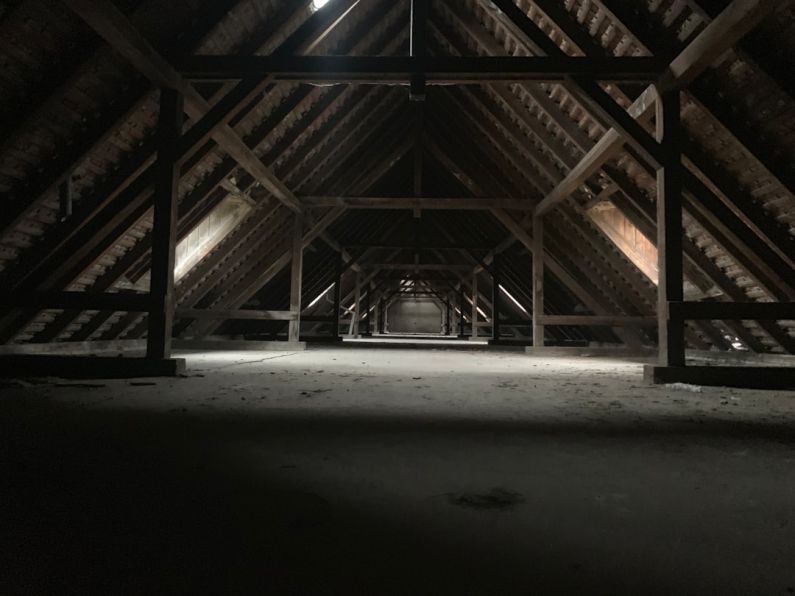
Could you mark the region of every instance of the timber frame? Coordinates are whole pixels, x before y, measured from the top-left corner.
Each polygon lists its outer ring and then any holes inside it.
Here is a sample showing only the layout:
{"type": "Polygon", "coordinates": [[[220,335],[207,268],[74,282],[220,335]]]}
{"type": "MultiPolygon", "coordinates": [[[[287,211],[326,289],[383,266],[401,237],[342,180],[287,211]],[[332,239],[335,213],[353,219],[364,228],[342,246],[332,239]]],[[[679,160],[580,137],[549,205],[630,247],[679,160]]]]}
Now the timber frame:
{"type": "MultiPolygon", "coordinates": [[[[735,1],[719,14],[687,8],[701,25],[688,36],[654,36],[653,25],[609,0],[597,0],[596,18],[617,28],[622,40],[613,48],[580,23],[588,11],[572,12],[552,0],[467,2],[413,0],[383,8],[378,0],[334,0],[321,10],[285,5],[251,39],[238,41],[233,52],[202,53],[224,11],[201,13],[198,30],[165,53],[141,33],[133,18],[108,3],[64,0],[65,4],[116,51],[133,81],[131,100],[108,113],[107,127],[88,130],[77,148],[88,156],[146,102],[159,104],[150,135],[108,176],[85,185],[73,174],[81,160],[62,160],[33,187],[33,203],[15,200],[3,227],[11,234],[54,192],[60,219],[4,267],[0,340],[15,341],[146,339],[149,359],[169,359],[171,338],[201,339],[224,329],[231,334],[256,327],[265,338],[283,337],[296,345],[303,336],[339,338],[341,313],[351,313],[349,332],[383,330],[387,305],[401,295],[424,293],[441,305],[446,334],[456,313],[459,336],[490,334],[494,344],[512,336],[536,347],[587,342],[620,342],[637,347],[657,342],[660,364],[686,379],[686,348],[728,350],[738,341],[748,350],[795,352],[795,264],[793,234],[735,185],[729,168],[710,159],[708,143],[692,131],[693,113],[702,114],[761,165],[763,178],[786,196],[784,215],[795,205],[793,177],[716,105],[714,64],[729,51],[766,74],[766,65],[748,54],[749,33],[780,7],[759,0],[735,1]],[[250,200],[250,213],[182,278],[174,279],[175,247],[231,194],[250,200]],[[607,201],[657,247],[659,280],[655,287],[590,217],[588,206],[607,201]],[[414,183],[402,196],[382,192],[407,166],[414,183]],[[685,300],[685,281],[701,293],[699,301],[685,300]],[[440,196],[424,196],[430,187],[447,188],[440,196]],[[333,299],[314,302],[332,288],[333,299]],[[138,283],[149,276],[148,293],[138,283]]],[[[656,367],[650,378],[669,378],[656,367]]],[[[791,88],[778,89],[792,103],[791,88]]]]}

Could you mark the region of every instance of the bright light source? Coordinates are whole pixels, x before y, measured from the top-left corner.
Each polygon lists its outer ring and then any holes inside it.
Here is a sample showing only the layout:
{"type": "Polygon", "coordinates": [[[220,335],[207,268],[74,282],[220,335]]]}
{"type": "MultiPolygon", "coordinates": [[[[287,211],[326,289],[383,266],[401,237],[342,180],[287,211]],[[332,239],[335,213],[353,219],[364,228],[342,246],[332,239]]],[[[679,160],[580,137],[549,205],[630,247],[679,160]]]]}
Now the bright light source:
{"type": "Polygon", "coordinates": [[[327,288],[319,295],[309,304],[308,304],[306,308],[310,308],[316,304],[333,288],[335,284],[333,283],[327,288]]]}
{"type": "Polygon", "coordinates": [[[501,285],[499,285],[500,290],[523,312],[529,315],[528,311],[520,304],[516,298],[512,295],[501,285]]]}
{"type": "Polygon", "coordinates": [[[246,201],[229,195],[214,209],[184,238],[178,244],[176,250],[175,278],[178,280],[186,274],[220,243],[251,210],[251,205],[246,201]]]}
{"type": "Polygon", "coordinates": [[[313,12],[318,10],[320,9],[327,4],[329,0],[313,0],[312,4],[312,8],[313,12]]]}

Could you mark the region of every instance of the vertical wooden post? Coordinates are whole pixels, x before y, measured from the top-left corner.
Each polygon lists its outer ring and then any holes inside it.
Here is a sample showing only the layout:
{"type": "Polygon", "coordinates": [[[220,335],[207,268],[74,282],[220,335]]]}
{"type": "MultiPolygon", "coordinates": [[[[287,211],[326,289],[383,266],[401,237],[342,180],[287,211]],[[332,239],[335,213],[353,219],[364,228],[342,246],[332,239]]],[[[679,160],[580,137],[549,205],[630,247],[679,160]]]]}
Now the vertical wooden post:
{"type": "Polygon", "coordinates": [[[70,173],[59,186],[59,208],[60,220],[64,221],[72,216],[73,210],[72,174],[70,173]]]}
{"type": "Polygon", "coordinates": [[[331,336],[335,340],[339,339],[340,333],[340,327],[339,323],[340,315],[341,291],[343,271],[343,257],[342,252],[339,251],[336,269],[336,279],[333,296],[333,312],[331,336]]]}
{"type": "Polygon", "coordinates": [[[478,300],[477,273],[474,273],[472,283],[472,328],[471,339],[477,339],[478,335],[478,328],[477,324],[478,320],[478,312],[477,308],[478,300]]]}
{"type": "Polygon", "coordinates": [[[544,326],[541,321],[544,313],[544,222],[541,216],[533,217],[533,252],[532,289],[533,311],[532,315],[533,323],[533,346],[536,348],[544,347],[544,341],[545,331],[544,326]]]}
{"type": "Polygon", "coordinates": [[[500,319],[499,319],[501,307],[501,299],[499,287],[500,283],[500,278],[501,256],[495,253],[492,263],[492,340],[499,341],[501,336],[500,319]]]}
{"type": "Polygon", "coordinates": [[[380,333],[381,327],[381,315],[380,311],[381,303],[381,298],[379,294],[375,301],[375,306],[373,309],[373,316],[372,333],[380,333]]]}
{"type": "Polygon", "coordinates": [[[656,106],[657,141],[661,144],[664,162],[657,171],[657,239],[658,261],[658,328],[659,362],[661,366],[685,366],[684,320],[671,318],[669,306],[671,302],[683,300],[683,255],[682,188],[683,182],[681,148],[681,111],[679,91],[660,93],[656,106]]]}
{"type": "MultiPolygon", "coordinates": [[[[422,58],[426,53],[426,26],[429,9],[430,0],[411,0],[410,31],[410,56],[416,58],[422,58]]],[[[410,85],[410,101],[424,101],[426,92],[425,87],[425,76],[421,69],[417,69],[412,75],[410,85]]]]}
{"type": "Polygon", "coordinates": [[[364,314],[366,315],[366,319],[364,322],[364,331],[360,333],[363,336],[368,337],[372,335],[371,330],[371,321],[372,317],[370,313],[371,308],[371,304],[372,284],[368,282],[366,285],[366,291],[364,303],[364,314]]]}
{"type": "Polygon", "coordinates": [[[361,303],[361,275],[357,273],[355,281],[354,305],[353,314],[349,328],[349,336],[357,336],[359,332],[359,327],[361,303]]]}
{"type": "Polygon", "coordinates": [[[177,146],[182,133],[183,121],[183,96],[172,89],[161,89],[158,131],[158,152],[155,167],[154,194],[154,208],[152,238],[150,291],[151,305],[148,315],[147,357],[155,359],[169,358],[171,354],[171,339],[174,310],[174,275],[177,221],[178,214],[177,207],[180,163],[177,157],[177,146]]]}
{"type": "Polygon", "coordinates": [[[465,335],[465,304],[464,285],[462,281],[459,285],[459,295],[458,299],[459,311],[459,337],[464,339],[465,335]]]}
{"type": "Polygon", "coordinates": [[[300,338],[301,299],[302,289],[303,259],[303,237],[304,219],[302,214],[296,213],[294,217],[292,245],[291,280],[290,307],[290,311],[296,313],[297,319],[289,322],[288,341],[293,342],[298,342],[300,338]]]}
{"type": "Polygon", "coordinates": [[[452,332],[453,320],[451,302],[449,292],[445,300],[446,312],[446,318],[445,335],[450,336],[452,332]]]}

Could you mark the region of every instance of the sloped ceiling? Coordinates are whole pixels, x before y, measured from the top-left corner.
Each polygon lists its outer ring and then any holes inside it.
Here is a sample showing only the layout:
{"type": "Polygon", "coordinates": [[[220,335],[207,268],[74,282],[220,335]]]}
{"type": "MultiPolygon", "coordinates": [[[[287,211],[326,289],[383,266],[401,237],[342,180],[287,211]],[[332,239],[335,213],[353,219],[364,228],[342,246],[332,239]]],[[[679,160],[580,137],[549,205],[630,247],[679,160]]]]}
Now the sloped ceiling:
{"type": "MultiPolygon", "coordinates": [[[[8,291],[54,290],[128,291],[146,274],[151,236],[151,188],[144,172],[153,159],[158,90],[61,3],[33,0],[10,7],[0,18],[0,105],[3,109],[0,185],[4,205],[0,238],[0,275],[8,291]],[[68,180],[75,198],[74,214],[63,219],[59,211],[59,188],[68,180]]],[[[430,88],[424,105],[410,102],[405,88],[276,84],[249,99],[230,125],[295,195],[411,196],[416,165],[421,163],[423,196],[502,196],[539,203],[609,128],[560,85],[532,83],[430,88]]],[[[686,276],[694,291],[713,300],[792,300],[795,295],[795,177],[792,170],[795,104],[791,88],[793,9],[784,2],[777,13],[691,86],[682,105],[689,181],[685,217],[686,276]],[[771,54],[765,37],[780,45],[783,57],[771,54]]],[[[267,54],[328,29],[311,53],[406,55],[408,44],[409,2],[333,0],[315,14],[309,1],[187,1],[115,3],[163,57],[189,52],[205,54],[267,54]]],[[[496,248],[502,256],[503,287],[531,312],[530,255],[505,224],[526,226],[525,213],[453,212],[370,211],[315,209],[309,223],[329,223],[309,247],[305,265],[304,301],[306,305],[333,283],[340,247],[365,277],[368,263],[415,262],[489,267],[496,248]],[[367,249],[366,244],[409,242],[417,232],[441,242],[479,247],[467,250],[367,249]]],[[[247,217],[178,282],[178,308],[281,308],[287,303],[291,213],[212,142],[205,142],[186,160],[180,185],[180,237],[184,236],[231,192],[243,192],[255,205],[247,217]]],[[[654,241],[654,179],[640,157],[628,148],[617,154],[548,218],[550,274],[545,309],[552,314],[582,313],[652,315],[656,307],[656,287],[589,216],[589,205],[603,195],[644,235],[654,241]]],[[[674,56],[708,24],[726,3],[695,0],[620,2],[611,0],[517,1],[524,17],[540,26],[563,53],[674,56]]],[[[429,52],[442,55],[525,55],[534,51],[517,25],[486,0],[433,0],[429,28],[429,52]]],[[[0,338],[3,342],[137,338],[146,335],[145,316],[137,314],[29,310],[0,316],[0,338]]],[[[758,351],[795,352],[795,326],[786,322],[729,321],[688,325],[688,343],[694,347],[730,349],[733,343],[758,351]]],[[[192,337],[221,332],[278,332],[279,326],[179,320],[174,333],[192,337]]],[[[554,338],[651,343],[655,337],[644,332],[550,328],[554,338]]],[[[422,284],[448,300],[461,283],[469,292],[471,275],[454,270],[422,284]]],[[[643,90],[634,86],[604,87],[624,107],[643,90]]],[[[205,83],[196,87],[210,103],[218,102],[230,88],[205,83]]],[[[490,317],[490,277],[480,275],[481,303],[490,317]]],[[[390,289],[400,282],[383,272],[372,280],[390,289]]],[[[330,314],[324,300],[308,314],[330,314]]],[[[343,296],[351,294],[354,275],[347,275],[343,296]]],[[[511,303],[510,318],[527,317],[511,303]]]]}

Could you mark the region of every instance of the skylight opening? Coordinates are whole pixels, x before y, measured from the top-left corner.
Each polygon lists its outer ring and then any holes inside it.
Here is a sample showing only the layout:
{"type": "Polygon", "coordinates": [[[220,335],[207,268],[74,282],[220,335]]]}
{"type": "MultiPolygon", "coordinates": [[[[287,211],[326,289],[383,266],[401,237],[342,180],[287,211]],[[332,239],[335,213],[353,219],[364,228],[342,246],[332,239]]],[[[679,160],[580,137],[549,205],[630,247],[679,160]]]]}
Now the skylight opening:
{"type": "Polygon", "coordinates": [[[313,0],[311,6],[311,8],[312,12],[316,12],[322,8],[327,4],[329,0],[313,0]]]}
{"type": "Polygon", "coordinates": [[[214,209],[182,240],[178,244],[176,250],[175,279],[179,280],[204,258],[207,254],[221,242],[251,210],[251,205],[246,201],[229,195],[214,209]]]}

